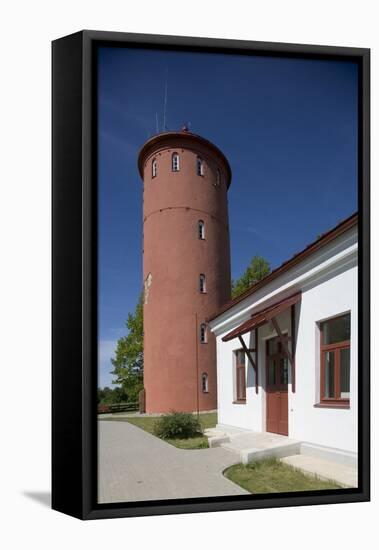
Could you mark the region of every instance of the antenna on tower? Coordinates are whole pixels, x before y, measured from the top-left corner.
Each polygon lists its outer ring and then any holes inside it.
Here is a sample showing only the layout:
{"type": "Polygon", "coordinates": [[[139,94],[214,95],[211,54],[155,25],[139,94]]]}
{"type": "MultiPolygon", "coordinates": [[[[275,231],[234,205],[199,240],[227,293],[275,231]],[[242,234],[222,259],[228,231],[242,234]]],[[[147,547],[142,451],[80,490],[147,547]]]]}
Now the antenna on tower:
{"type": "Polygon", "coordinates": [[[163,121],[163,131],[167,130],[166,123],[166,118],[167,102],[167,98],[168,80],[168,68],[166,68],[165,90],[164,99],[163,121]]]}
{"type": "Polygon", "coordinates": [[[156,111],[155,115],[156,119],[156,132],[158,135],[159,131],[158,118],[158,114],[156,111]]]}

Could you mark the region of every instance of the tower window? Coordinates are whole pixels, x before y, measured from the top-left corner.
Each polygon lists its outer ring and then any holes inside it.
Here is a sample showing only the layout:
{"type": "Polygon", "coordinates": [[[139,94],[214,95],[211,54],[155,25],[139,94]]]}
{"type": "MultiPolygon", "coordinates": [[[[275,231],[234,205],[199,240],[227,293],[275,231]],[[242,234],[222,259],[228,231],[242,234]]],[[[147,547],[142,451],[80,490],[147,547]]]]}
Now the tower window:
{"type": "Polygon", "coordinates": [[[196,163],[197,169],[197,175],[202,176],[204,176],[204,164],[202,158],[198,157],[197,158],[197,165],[196,163]]]}
{"type": "Polygon", "coordinates": [[[157,176],[157,160],[155,159],[153,159],[152,164],[152,176],[153,178],[157,176]]]}
{"type": "Polygon", "coordinates": [[[201,293],[206,293],[206,278],[204,274],[200,274],[199,279],[199,289],[201,293]]]}
{"type": "Polygon", "coordinates": [[[208,377],[207,373],[203,373],[202,376],[202,389],[203,393],[208,393],[208,377]]]}
{"type": "Polygon", "coordinates": [[[179,171],[180,167],[179,162],[179,157],[178,153],[173,153],[172,156],[172,171],[176,172],[179,171]]]}
{"type": "Polygon", "coordinates": [[[198,238],[204,240],[205,238],[205,224],[203,220],[199,220],[198,225],[198,238]]]}
{"type": "Polygon", "coordinates": [[[207,330],[206,323],[201,323],[200,328],[200,342],[203,343],[207,343],[207,330]]]}

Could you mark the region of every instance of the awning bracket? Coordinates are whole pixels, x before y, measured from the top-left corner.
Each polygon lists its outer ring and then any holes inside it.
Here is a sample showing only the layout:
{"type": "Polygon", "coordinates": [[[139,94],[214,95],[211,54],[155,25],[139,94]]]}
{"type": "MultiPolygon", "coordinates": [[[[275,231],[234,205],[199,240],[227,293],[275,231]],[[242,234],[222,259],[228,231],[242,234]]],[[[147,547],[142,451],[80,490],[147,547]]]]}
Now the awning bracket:
{"type": "Polygon", "coordinates": [[[294,359],[292,354],[289,350],[287,345],[290,340],[289,338],[284,336],[275,317],[271,317],[270,321],[271,321],[276,331],[282,346],[283,351],[287,357],[290,363],[292,368],[294,368],[294,359]]]}
{"type": "MultiPolygon", "coordinates": [[[[254,369],[256,382],[256,393],[258,393],[258,374],[256,362],[253,359],[251,355],[251,350],[247,348],[247,347],[242,337],[243,336],[238,336],[240,342],[242,347],[250,362],[254,369]]],[[[257,349],[257,344],[256,347],[257,349]]]]}

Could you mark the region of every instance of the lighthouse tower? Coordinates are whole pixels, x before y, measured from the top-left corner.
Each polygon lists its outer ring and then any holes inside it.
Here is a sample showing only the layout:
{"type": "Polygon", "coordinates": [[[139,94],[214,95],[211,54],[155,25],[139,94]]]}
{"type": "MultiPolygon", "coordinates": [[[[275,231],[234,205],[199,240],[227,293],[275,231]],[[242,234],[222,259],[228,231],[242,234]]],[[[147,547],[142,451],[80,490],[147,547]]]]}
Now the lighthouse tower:
{"type": "Polygon", "coordinates": [[[143,266],[144,288],[144,383],[147,413],[162,413],[174,410],[191,412],[211,410],[217,408],[216,353],[215,337],[208,329],[205,319],[230,299],[230,251],[228,221],[227,192],[231,179],[230,166],[224,154],[211,142],[184,129],[180,131],[160,133],[149,139],[143,146],[139,154],[138,165],[143,182],[143,266]]]}

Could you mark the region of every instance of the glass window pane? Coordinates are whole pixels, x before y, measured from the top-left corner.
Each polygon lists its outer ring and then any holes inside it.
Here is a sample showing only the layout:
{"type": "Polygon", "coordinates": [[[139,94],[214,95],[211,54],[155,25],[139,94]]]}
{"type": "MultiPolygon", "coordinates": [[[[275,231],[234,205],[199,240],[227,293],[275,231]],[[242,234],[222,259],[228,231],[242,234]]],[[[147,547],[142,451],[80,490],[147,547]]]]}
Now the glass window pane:
{"type": "Polygon", "coordinates": [[[204,293],[205,291],[205,276],[202,274],[201,273],[199,280],[200,288],[200,292],[204,293]]]}
{"type": "Polygon", "coordinates": [[[276,365],[275,360],[271,359],[269,359],[268,370],[268,385],[275,385],[276,382],[275,377],[276,365]]]}
{"type": "Polygon", "coordinates": [[[280,361],[280,384],[288,385],[288,359],[286,358],[281,358],[280,361]]]}
{"type": "Polygon", "coordinates": [[[202,159],[198,157],[197,160],[197,174],[199,175],[203,175],[203,163],[202,159]]]}
{"type": "Polygon", "coordinates": [[[245,371],[243,367],[239,367],[238,369],[237,367],[237,398],[240,399],[245,399],[246,395],[245,371]]]}
{"type": "Polygon", "coordinates": [[[347,314],[340,317],[322,323],[323,339],[323,344],[326,345],[345,341],[350,339],[350,314],[347,314]]]}
{"type": "Polygon", "coordinates": [[[340,350],[340,390],[342,399],[350,399],[350,348],[344,348],[340,350]]]}
{"type": "Polygon", "coordinates": [[[275,339],[270,339],[268,343],[268,351],[269,355],[272,355],[277,353],[278,351],[278,347],[277,340],[275,339]]]}
{"type": "Polygon", "coordinates": [[[238,358],[238,364],[243,365],[245,365],[245,354],[243,350],[239,350],[237,360],[238,358]]]}
{"type": "Polygon", "coordinates": [[[335,351],[324,352],[324,380],[325,378],[324,387],[324,398],[335,398],[335,384],[334,375],[335,355],[335,351]]]}

